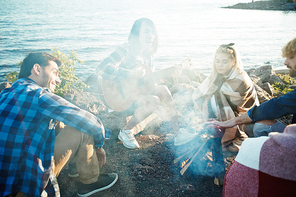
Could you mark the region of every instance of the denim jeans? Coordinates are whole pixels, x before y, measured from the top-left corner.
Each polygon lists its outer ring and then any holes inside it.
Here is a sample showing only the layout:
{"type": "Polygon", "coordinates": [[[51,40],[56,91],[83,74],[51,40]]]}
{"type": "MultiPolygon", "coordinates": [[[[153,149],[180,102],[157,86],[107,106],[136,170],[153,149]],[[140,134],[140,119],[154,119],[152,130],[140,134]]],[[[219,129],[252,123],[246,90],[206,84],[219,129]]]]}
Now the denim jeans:
{"type": "Polygon", "coordinates": [[[63,168],[69,161],[75,159],[77,168],[79,175],[80,181],[84,184],[90,184],[96,182],[99,176],[99,165],[95,149],[94,148],[94,142],[93,137],[67,125],[64,129],[62,129],[55,139],[54,156],[54,166],[53,170],[56,178],[60,172],[63,168]]]}
{"type": "Polygon", "coordinates": [[[271,132],[277,132],[282,133],[284,130],[286,126],[282,123],[278,121],[272,125],[268,125],[260,123],[255,123],[253,129],[254,137],[267,136],[271,132]]]}

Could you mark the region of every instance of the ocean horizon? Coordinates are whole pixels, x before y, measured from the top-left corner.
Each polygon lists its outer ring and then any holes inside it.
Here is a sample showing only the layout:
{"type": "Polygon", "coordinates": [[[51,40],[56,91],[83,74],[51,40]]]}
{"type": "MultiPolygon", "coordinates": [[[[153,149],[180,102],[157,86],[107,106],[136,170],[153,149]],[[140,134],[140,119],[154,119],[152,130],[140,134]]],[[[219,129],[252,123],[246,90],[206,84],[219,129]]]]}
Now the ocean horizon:
{"type": "Polygon", "coordinates": [[[212,67],[213,58],[216,48],[222,44],[234,43],[238,49],[245,69],[254,68],[267,64],[277,67],[283,66],[284,58],[281,57],[281,47],[296,36],[296,28],[295,24],[296,12],[291,12],[264,10],[250,10],[226,9],[222,7],[250,1],[243,0],[207,1],[185,0],[173,0],[169,1],[145,0],[140,1],[132,0],[119,1],[115,0],[104,1],[98,0],[81,1],[77,0],[46,0],[42,1],[28,0],[2,0],[0,11],[0,79],[12,71],[19,70],[17,64],[24,59],[28,52],[34,52],[39,51],[50,52],[54,47],[66,54],[70,54],[73,49],[85,63],[76,65],[76,75],[83,79],[93,73],[97,65],[120,45],[126,41],[134,21],[145,16],[154,21],[159,35],[159,48],[154,57],[154,65],[159,69],[180,63],[183,59],[192,58],[194,63],[193,67],[198,69],[204,74],[209,74],[212,67]]]}

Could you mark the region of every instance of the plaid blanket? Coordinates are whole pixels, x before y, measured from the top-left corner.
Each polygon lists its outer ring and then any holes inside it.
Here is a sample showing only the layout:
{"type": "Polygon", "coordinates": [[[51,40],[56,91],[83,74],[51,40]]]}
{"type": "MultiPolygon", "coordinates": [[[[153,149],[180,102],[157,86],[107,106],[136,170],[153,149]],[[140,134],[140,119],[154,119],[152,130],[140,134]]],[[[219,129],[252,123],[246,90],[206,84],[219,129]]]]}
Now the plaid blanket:
{"type": "Polygon", "coordinates": [[[240,196],[238,197],[266,196],[270,197],[275,196],[296,196],[296,124],[285,127],[284,133],[272,135],[268,137],[251,138],[247,139],[243,142],[240,150],[234,162],[230,167],[225,176],[224,182],[223,195],[225,197],[231,197],[240,196]]]}
{"type": "MultiPolygon", "coordinates": [[[[196,107],[202,111],[203,117],[206,121],[213,116],[210,114],[214,114],[214,117],[219,121],[225,121],[233,118],[247,112],[251,108],[255,105],[259,104],[256,91],[253,83],[246,72],[240,69],[236,68],[232,68],[232,70],[227,76],[223,76],[215,71],[215,68],[213,71],[193,93],[193,100],[196,107]]],[[[222,144],[236,137],[239,130],[238,126],[233,128],[226,129],[222,139],[222,144]]]]}

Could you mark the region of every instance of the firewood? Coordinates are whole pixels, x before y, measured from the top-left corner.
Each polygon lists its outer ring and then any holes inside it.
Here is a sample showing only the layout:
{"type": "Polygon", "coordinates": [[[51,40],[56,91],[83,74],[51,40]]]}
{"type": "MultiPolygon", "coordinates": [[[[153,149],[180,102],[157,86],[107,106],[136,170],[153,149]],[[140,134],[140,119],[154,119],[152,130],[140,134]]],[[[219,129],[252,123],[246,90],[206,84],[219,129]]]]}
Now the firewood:
{"type": "Polygon", "coordinates": [[[198,150],[190,160],[187,164],[186,162],[186,165],[182,168],[180,172],[181,174],[182,175],[183,175],[191,164],[195,158],[203,148],[207,142],[210,138],[206,138],[206,139],[199,149],[198,150]]]}
{"type": "Polygon", "coordinates": [[[176,166],[178,162],[182,160],[182,158],[183,158],[187,157],[185,156],[190,157],[195,153],[196,149],[191,149],[189,152],[187,151],[175,159],[173,163],[174,163],[176,166]]]}

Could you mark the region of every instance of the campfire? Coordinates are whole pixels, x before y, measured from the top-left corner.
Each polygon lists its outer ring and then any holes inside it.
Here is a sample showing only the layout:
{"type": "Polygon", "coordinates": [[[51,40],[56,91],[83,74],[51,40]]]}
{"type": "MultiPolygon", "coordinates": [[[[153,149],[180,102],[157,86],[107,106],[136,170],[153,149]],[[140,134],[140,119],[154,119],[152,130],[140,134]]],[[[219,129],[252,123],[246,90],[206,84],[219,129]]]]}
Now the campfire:
{"type": "Polygon", "coordinates": [[[186,165],[190,158],[186,159],[188,160],[182,162],[181,167],[182,168],[186,165]]]}
{"type": "Polygon", "coordinates": [[[180,173],[182,176],[186,172],[193,162],[200,162],[201,158],[205,158],[212,162],[213,164],[214,173],[213,174],[215,178],[214,183],[219,186],[223,184],[223,181],[225,173],[225,167],[223,155],[222,150],[221,139],[217,136],[221,132],[216,129],[208,127],[205,124],[199,132],[200,135],[198,135],[190,141],[188,143],[178,146],[177,157],[174,161],[174,163],[176,166],[181,168],[180,173]],[[212,152],[209,156],[208,151],[212,152]]]}

